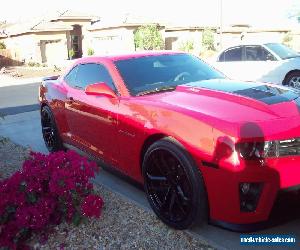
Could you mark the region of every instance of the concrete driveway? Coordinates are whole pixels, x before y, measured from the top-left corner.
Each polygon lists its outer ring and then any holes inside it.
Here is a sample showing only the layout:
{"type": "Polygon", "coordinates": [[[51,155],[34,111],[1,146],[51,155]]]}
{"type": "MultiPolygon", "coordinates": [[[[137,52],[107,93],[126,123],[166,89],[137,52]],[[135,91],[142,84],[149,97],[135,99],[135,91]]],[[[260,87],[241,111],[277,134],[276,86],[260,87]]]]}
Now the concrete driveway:
{"type": "MultiPolygon", "coordinates": [[[[21,85],[8,87],[0,87],[0,113],[5,113],[3,118],[0,118],[0,135],[7,137],[16,143],[25,146],[30,146],[32,150],[47,153],[47,150],[42,139],[39,113],[37,103],[37,94],[38,84],[33,83],[21,85]],[[33,105],[33,110],[26,110],[23,106],[33,105]],[[9,107],[10,112],[5,114],[9,107]]],[[[299,249],[300,231],[300,202],[295,202],[287,200],[277,206],[270,221],[271,226],[254,234],[287,234],[296,236],[298,248],[289,247],[289,249],[299,249]]],[[[192,230],[188,230],[189,233],[196,237],[203,239],[217,249],[270,249],[270,247],[240,246],[240,234],[207,224],[200,228],[196,228],[192,230]]],[[[103,170],[96,178],[96,183],[100,183],[115,192],[145,209],[150,210],[148,203],[142,190],[126,182],[122,179],[103,170]]],[[[283,249],[281,246],[271,248],[283,249]]]]}

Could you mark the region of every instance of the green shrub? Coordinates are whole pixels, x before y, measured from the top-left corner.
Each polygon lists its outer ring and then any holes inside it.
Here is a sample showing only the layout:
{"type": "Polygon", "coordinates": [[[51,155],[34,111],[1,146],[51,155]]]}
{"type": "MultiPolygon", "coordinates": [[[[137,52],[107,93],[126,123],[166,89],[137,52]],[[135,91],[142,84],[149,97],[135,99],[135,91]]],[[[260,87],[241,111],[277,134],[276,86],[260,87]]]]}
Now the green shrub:
{"type": "Polygon", "coordinates": [[[0,42],[0,49],[6,49],[6,46],[4,42],[0,42]]]}
{"type": "Polygon", "coordinates": [[[213,50],[213,51],[215,50],[214,41],[214,35],[213,31],[209,29],[205,29],[202,34],[202,47],[203,45],[204,49],[209,50],[213,50]]]}
{"type": "Polygon", "coordinates": [[[42,65],[38,62],[35,62],[31,61],[26,64],[30,67],[39,67],[42,65]]]}
{"type": "Polygon", "coordinates": [[[94,55],[94,50],[92,48],[88,48],[87,54],[90,56],[94,55]]]}
{"type": "Polygon", "coordinates": [[[190,40],[188,40],[183,42],[182,42],[179,48],[179,50],[187,52],[192,52],[194,49],[194,42],[190,40]]]}
{"type": "Polygon", "coordinates": [[[35,62],[29,62],[26,64],[30,67],[34,67],[35,66],[35,62]]]}
{"type": "Polygon", "coordinates": [[[75,56],[75,52],[74,49],[70,49],[68,52],[70,60],[71,59],[75,56]]]}
{"type": "Polygon", "coordinates": [[[137,49],[150,50],[163,49],[164,47],[164,41],[161,34],[160,33],[157,25],[145,25],[140,27],[136,30],[134,34],[134,38],[135,48],[137,49]]]}

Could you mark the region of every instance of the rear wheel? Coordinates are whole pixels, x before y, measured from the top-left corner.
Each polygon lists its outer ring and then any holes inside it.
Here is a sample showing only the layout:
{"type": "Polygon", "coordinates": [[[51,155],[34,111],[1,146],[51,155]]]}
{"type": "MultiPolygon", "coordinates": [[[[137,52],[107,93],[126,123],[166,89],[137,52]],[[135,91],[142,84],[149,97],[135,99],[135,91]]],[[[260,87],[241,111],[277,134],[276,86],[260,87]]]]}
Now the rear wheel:
{"type": "Polygon", "coordinates": [[[290,73],[285,77],[284,81],[284,85],[298,89],[300,89],[300,71],[295,71],[290,73]]]}
{"type": "Polygon", "coordinates": [[[63,149],[62,143],[60,138],[58,132],[54,117],[49,107],[48,106],[44,106],[41,111],[41,120],[42,132],[43,136],[46,146],[49,151],[49,152],[53,152],[58,151],[63,149]]]}
{"type": "Polygon", "coordinates": [[[152,208],[158,217],[169,226],[178,229],[185,229],[190,227],[197,223],[204,222],[207,218],[207,198],[202,177],[197,167],[191,157],[183,148],[180,144],[169,138],[165,138],[156,142],[150,146],[145,155],[143,163],[143,167],[144,185],[148,200],[152,208]]]}

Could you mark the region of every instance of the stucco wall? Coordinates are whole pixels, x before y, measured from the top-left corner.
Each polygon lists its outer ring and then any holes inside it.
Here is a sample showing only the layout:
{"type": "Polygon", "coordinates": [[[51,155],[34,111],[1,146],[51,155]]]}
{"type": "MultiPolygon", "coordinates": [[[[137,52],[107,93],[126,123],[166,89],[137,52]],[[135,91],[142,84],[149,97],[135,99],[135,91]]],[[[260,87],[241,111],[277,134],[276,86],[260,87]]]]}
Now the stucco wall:
{"type": "Polygon", "coordinates": [[[201,51],[202,37],[202,31],[200,30],[176,30],[174,31],[169,31],[165,32],[166,46],[167,49],[178,50],[183,50],[184,46],[187,42],[191,42],[193,43],[193,47],[194,49],[189,52],[199,55],[201,51]]]}
{"type": "Polygon", "coordinates": [[[25,35],[11,37],[4,39],[4,42],[9,50],[11,51],[11,56],[13,60],[21,61],[33,59],[34,61],[36,58],[36,50],[37,42],[35,38],[35,35],[31,34],[23,34],[25,35]]]}
{"type": "Polygon", "coordinates": [[[294,49],[298,52],[300,53],[300,30],[296,31],[291,32],[292,38],[293,38],[291,42],[291,44],[293,48],[294,49]]]}
{"type": "Polygon", "coordinates": [[[47,61],[47,64],[53,64],[58,63],[64,60],[68,59],[67,35],[65,31],[61,32],[44,32],[36,34],[36,40],[38,41],[38,45],[39,45],[36,52],[37,54],[36,59],[40,62],[42,61],[41,44],[45,42],[45,52],[47,61]]]}
{"type": "Polygon", "coordinates": [[[104,29],[91,31],[88,37],[87,45],[94,49],[96,55],[115,53],[130,52],[135,51],[134,42],[134,33],[133,35],[134,28],[119,27],[121,28],[104,29]]]}
{"type": "Polygon", "coordinates": [[[3,40],[7,47],[11,52],[11,56],[13,60],[29,62],[42,62],[42,55],[41,44],[45,43],[46,55],[48,57],[47,62],[53,64],[57,61],[61,61],[68,58],[67,41],[66,32],[41,32],[39,33],[34,33],[24,34],[7,38],[3,40]],[[48,46],[50,51],[46,51],[48,46]]]}

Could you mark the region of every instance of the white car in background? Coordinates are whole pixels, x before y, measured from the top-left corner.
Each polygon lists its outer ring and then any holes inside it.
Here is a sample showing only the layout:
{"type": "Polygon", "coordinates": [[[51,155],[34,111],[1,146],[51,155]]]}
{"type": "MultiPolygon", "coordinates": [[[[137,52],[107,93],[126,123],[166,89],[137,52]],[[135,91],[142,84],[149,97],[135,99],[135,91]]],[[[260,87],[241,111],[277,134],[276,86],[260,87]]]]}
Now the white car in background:
{"type": "Polygon", "coordinates": [[[211,64],[216,68],[225,74],[229,78],[238,80],[251,81],[268,82],[270,83],[281,84],[300,89],[300,54],[280,43],[266,43],[262,44],[245,44],[231,47],[224,50],[218,55],[216,60],[211,64]]]}

